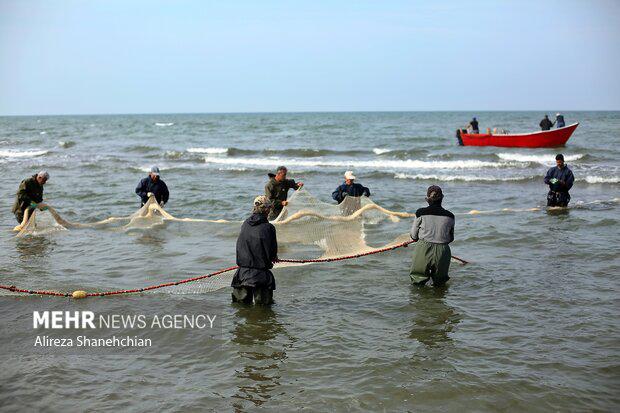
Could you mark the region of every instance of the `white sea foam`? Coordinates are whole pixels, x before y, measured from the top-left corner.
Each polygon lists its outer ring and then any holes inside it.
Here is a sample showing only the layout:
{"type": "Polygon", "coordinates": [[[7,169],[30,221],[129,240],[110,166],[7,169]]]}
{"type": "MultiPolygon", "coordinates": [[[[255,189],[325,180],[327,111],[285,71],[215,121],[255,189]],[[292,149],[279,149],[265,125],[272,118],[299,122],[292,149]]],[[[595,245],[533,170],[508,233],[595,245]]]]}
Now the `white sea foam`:
{"type": "Polygon", "coordinates": [[[215,147],[211,147],[203,148],[197,147],[195,148],[189,148],[188,147],[187,152],[194,153],[217,154],[224,154],[228,152],[228,148],[215,147]]]}
{"type": "Polygon", "coordinates": [[[586,176],[585,181],[588,183],[594,184],[605,183],[620,183],[620,177],[608,177],[590,176],[586,176]]]}
{"type": "Polygon", "coordinates": [[[373,148],[373,152],[378,155],[379,155],[393,151],[391,149],[379,148],[373,148]]]}
{"type": "Polygon", "coordinates": [[[0,157],[13,158],[23,158],[34,157],[44,155],[49,152],[46,150],[27,150],[23,151],[11,150],[0,150],[0,157]]]}
{"type": "Polygon", "coordinates": [[[40,135],[44,135],[48,133],[46,131],[42,131],[41,133],[40,131],[40,135]]]}
{"type": "Polygon", "coordinates": [[[332,160],[304,159],[286,159],[274,157],[264,158],[250,158],[226,157],[228,158],[206,156],[205,162],[213,164],[238,165],[262,167],[272,167],[280,165],[308,167],[370,168],[379,170],[390,169],[458,169],[502,168],[512,165],[504,162],[489,162],[477,160],[431,161],[407,160],[385,160],[379,161],[359,160],[340,160],[336,159],[332,160]]]}
{"type": "Polygon", "coordinates": [[[160,123],[158,122],[154,124],[157,126],[170,126],[174,125],[174,122],[164,123],[160,123]]]}
{"type": "MultiPolygon", "coordinates": [[[[524,162],[533,162],[546,165],[555,163],[555,154],[541,155],[532,155],[516,153],[498,153],[497,155],[500,159],[509,161],[524,162]]],[[[584,154],[575,154],[573,155],[565,155],[565,161],[573,161],[578,160],[584,157],[584,154]]]]}
{"type": "Polygon", "coordinates": [[[527,180],[535,178],[535,176],[526,176],[506,177],[482,176],[460,175],[432,175],[420,174],[412,175],[403,173],[399,173],[394,176],[397,179],[428,180],[442,181],[447,182],[457,181],[472,182],[480,181],[481,182],[491,182],[496,181],[500,182],[519,181],[527,180]]]}

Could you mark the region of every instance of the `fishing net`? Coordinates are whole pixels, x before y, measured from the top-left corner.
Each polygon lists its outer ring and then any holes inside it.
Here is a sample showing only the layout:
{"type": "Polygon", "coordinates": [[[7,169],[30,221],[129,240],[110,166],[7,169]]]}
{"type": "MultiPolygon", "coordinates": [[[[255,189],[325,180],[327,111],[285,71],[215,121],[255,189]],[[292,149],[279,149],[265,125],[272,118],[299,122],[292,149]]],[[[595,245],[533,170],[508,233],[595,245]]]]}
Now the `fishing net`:
{"type": "MultiPolygon", "coordinates": [[[[376,204],[367,197],[346,197],[342,203],[337,204],[322,202],[304,189],[295,192],[278,217],[272,222],[276,228],[279,248],[279,257],[308,260],[345,257],[374,251],[401,243],[408,238],[402,235],[394,238],[396,234],[402,234],[408,225],[398,224],[402,218],[410,218],[414,214],[390,211],[376,204]],[[384,231],[386,225],[395,227],[384,231]]],[[[144,229],[163,224],[167,221],[188,222],[225,223],[234,225],[237,232],[240,222],[224,220],[211,220],[187,218],[177,218],[166,212],[152,196],[145,205],[133,214],[125,217],[113,217],[100,221],[89,223],[77,223],[66,220],[51,207],[44,211],[36,210],[24,218],[24,222],[15,228],[19,236],[39,235],[55,231],[78,228],[93,228],[111,226],[120,230],[144,229]]],[[[230,271],[219,275],[159,289],[153,291],[184,294],[210,292],[229,286],[235,271],[230,271]]],[[[296,265],[303,265],[307,263],[277,263],[275,268],[296,265]]],[[[230,264],[234,264],[234,256],[230,256],[230,264]]]]}

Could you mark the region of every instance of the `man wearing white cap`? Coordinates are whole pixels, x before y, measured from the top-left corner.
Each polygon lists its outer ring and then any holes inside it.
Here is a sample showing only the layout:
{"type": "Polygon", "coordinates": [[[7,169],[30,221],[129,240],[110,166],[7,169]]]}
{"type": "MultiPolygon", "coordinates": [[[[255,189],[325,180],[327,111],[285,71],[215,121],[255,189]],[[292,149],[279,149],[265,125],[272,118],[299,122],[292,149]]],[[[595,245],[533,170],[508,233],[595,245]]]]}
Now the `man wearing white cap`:
{"type": "Polygon", "coordinates": [[[162,208],[168,201],[169,197],[169,192],[166,184],[160,177],[160,169],[156,166],[152,166],[149,173],[149,176],[141,180],[135,190],[136,194],[141,197],[141,207],[145,204],[151,196],[154,196],[162,208]]]}
{"type": "Polygon", "coordinates": [[[47,205],[43,203],[43,187],[49,178],[49,175],[47,171],[41,171],[29,178],[23,180],[20,184],[12,210],[18,222],[21,223],[24,217],[24,213],[28,208],[33,209],[37,208],[44,211],[47,207],[47,205]]]}
{"type": "Polygon", "coordinates": [[[565,122],[564,117],[561,113],[556,113],[556,118],[554,124],[555,124],[557,128],[561,128],[565,126],[565,122]]]}
{"type": "Polygon", "coordinates": [[[369,188],[365,187],[358,183],[354,183],[355,177],[352,171],[346,171],[344,175],[345,182],[338,187],[332,194],[332,198],[340,204],[346,196],[358,197],[365,196],[369,197],[370,193],[369,188]]]}
{"type": "Polygon", "coordinates": [[[277,260],[277,247],[276,228],[268,220],[268,216],[274,203],[266,196],[259,196],[254,199],[252,215],[243,222],[236,244],[236,262],[239,267],[234,276],[231,284],[233,288],[232,301],[248,304],[269,305],[273,303],[273,291],[276,287],[275,279],[271,271],[273,267],[273,262],[277,260]]]}

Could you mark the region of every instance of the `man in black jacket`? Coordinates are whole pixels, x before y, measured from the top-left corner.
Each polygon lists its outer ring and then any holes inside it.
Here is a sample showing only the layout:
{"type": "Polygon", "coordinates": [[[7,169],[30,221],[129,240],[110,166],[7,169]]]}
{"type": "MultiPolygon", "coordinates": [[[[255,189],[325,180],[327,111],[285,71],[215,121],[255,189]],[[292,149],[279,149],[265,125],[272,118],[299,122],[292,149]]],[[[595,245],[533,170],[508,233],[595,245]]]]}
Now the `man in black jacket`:
{"type": "Polygon", "coordinates": [[[16,198],[12,210],[19,224],[23,221],[25,212],[29,207],[31,209],[38,208],[43,211],[47,207],[43,202],[43,187],[49,179],[49,175],[47,171],[42,171],[22,181],[16,194],[16,198]]]}
{"type": "Polygon", "coordinates": [[[573,185],[574,181],[574,177],[573,173],[565,163],[563,154],[556,154],[556,166],[549,169],[544,179],[545,184],[549,185],[549,191],[547,197],[547,206],[554,207],[566,207],[570,201],[571,198],[569,192],[573,185]]]}
{"type": "Polygon", "coordinates": [[[357,197],[365,196],[370,198],[370,192],[368,188],[358,183],[354,182],[356,178],[351,171],[346,171],[344,175],[345,182],[338,187],[332,194],[333,199],[338,202],[338,204],[342,203],[346,196],[357,197]]]}
{"type": "Polygon", "coordinates": [[[549,118],[548,119],[548,115],[544,115],[546,116],[541,121],[539,125],[540,126],[542,131],[546,131],[550,130],[553,125],[553,124],[549,118]]]}
{"type": "Polygon", "coordinates": [[[166,184],[160,177],[160,171],[157,166],[153,166],[150,170],[149,176],[141,180],[135,190],[136,194],[141,197],[141,207],[145,204],[150,196],[154,196],[162,208],[168,202],[169,196],[169,192],[166,184]]]}
{"type": "Polygon", "coordinates": [[[253,213],[242,225],[236,245],[236,261],[239,268],[236,272],[231,284],[233,288],[232,297],[232,302],[240,302],[248,304],[269,305],[273,303],[273,291],[276,287],[275,278],[270,270],[273,266],[273,262],[277,260],[277,241],[275,228],[267,219],[273,203],[265,196],[257,196],[254,201],[253,213]]]}

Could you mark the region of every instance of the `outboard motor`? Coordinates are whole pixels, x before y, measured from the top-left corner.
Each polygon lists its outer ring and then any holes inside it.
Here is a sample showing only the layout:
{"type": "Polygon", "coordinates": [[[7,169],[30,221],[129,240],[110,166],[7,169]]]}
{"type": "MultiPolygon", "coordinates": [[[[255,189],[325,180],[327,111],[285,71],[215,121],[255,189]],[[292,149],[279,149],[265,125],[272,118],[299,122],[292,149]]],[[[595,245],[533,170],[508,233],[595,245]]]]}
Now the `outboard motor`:
{"type": "Polygon", "coordinates": [[[461,136],[461,129],[457,129],[456,134],[457,139],[460,146],[463,146],[463,142],[461,136]]]}

